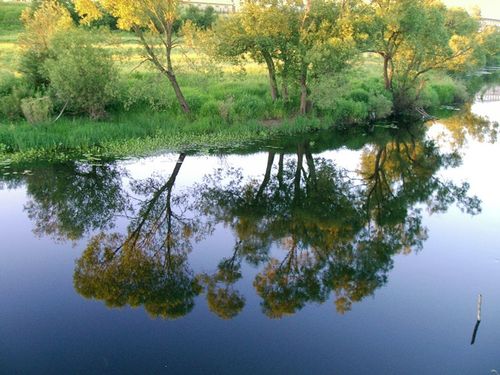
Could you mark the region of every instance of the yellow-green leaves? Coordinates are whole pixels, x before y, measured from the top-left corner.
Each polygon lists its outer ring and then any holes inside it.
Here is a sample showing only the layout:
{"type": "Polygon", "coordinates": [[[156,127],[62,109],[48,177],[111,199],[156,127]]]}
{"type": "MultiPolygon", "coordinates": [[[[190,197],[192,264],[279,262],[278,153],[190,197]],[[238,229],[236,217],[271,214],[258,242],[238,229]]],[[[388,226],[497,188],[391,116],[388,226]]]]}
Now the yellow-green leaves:
{"type": "Polygon", "coordinates": [[[30,8],[26,8],[21,17],[24,24],[25,30],[20,39],[21,47],[25,50],[29,50],[37,53],[41,53],[47,50],[51,39],[53,35],[62,30],[67,30],[73,26],[73,21],[67,9],[54,0],[45,0],[36,11],[32,11],[30,8]]]}

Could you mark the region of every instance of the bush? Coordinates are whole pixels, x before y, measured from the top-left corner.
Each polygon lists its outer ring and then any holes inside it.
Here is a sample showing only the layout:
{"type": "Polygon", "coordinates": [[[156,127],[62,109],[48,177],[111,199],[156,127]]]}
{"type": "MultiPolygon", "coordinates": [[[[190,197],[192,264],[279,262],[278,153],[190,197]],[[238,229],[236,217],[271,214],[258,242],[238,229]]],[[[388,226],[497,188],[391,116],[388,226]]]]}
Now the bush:
{"type": "Polygon", "coordinates": [[[212,100],[211,100],[204,102],[200,109],[199,113],[201,117],[221,117],[219,110],[219,102],[212,100]]]}
{"type": "Polygon", "coordinates": [[[39,88],[43,88],[49,85],[49,80],[48,75],[45,68],[44,63],[50,55],[48,51],[25,50],[20,56],[19,63],[19,71],[23,73],[25,79],[32,87],[39,88]]]}
{"type": "Polygon", "coordinates": [[[418,105],[424,108],[433,108],[438,107],[440,103],[440,99],[438,94],[434,89],[432,86],[426,86],[421,92],[419,98],[417,105],[418,105]]]}
{"type": "Polygon", "coordinates": [[[370,94],[365,90],[361,88],[357,88],[353,90],[352,90],[349,95],[350,98],[355,101],[360,102],[368,103],[370,96],[370,94]]]}
{"type": "Polygon", "coordinates": [[[339,98],[336,102],[335,108],[333,112],[333,117],[335,122],[343,126],[347,124],[351,124],[360,123],[364,121],[368,118],[368,107],[365,103],[356,101],[349,99],[339,98]]]}
{"type": "Polygon", "coordinates": [[[382,80],[378,77],[365,77],[362,75],[351,73],[350,75],[340,78],[323,79],[317,83],[313,88],[312,97],[319,111],[323,114],[333,118],[335,122],[341,123],[341,125],[367,122],[369,120],[374,120],[386,118],[393,112],[393,103],[391,95],[385,88],[382,80]]]}
{"type": "Polygon", "coordinates": [[[368,110],[372,119],[382,119],[386,118],[392,114],[393,108],[393,102],[391,98],[385,95],[375,93],[370,96],[368,103],[368,110]]]}
{"type": "MultiPolygon", "coordinates": [[[[23,98],[29,97],[34,95],[34,91],[29,86],[22,82],[20,83],[15,83],[14,86],[10,87],[10,90],[5,92],[7,94],[0,97],[0,116],[5,118],[9,120],[14,120],[18,119],[22,117],[21,102],[23,98]]],[[[3,90],[6,90],[4,86],[3,90]]]]}
{"type": "Polygon", "coordinates": [[[237,98],[234,104],[234,112],[238,117],[246,119],[255,118],[261,118],[265,117],[266,111],[266,102],[258,96],[250,95],[245,95],[237,98]]]}
{"type": "Polygon", "coordinates": [[[52,39],[56,34],[69,30],[73,27],[73,22],[69,12],[60,2],[53,0],[46,0],[32,2],[32,7],[26,8],[22,15],[25,30],[21,35],[19,39],[22,52],[21,54],[19,70],[25,75],[27,81],[36,88],[42,88],[48,85],[49,81],[47,73],[44,69],[44,64],[50,55],[49,47],[52,39]]]}
{"type": "Polygon", "coordinates": [[[209,101],[210,97],[206,94],[202,93],[195,89],[188,88],[184,88],[183,92],[188,103],[189,107],[193,113],[198,113],[205,102],[209,101]]]}
{"type": "Polygon", "coordinates": [[[454,102],[454,95],[455,89],[453,84],[451,83],[448,83],[444,84],[435,84],[431,85],[431,88],[435,91],[437,95],[439,100],[439,104],[445,104],[443,105],[453,104],[454,102]]]}
{"type": "Polygon", "coordinates": [[[50,97],[44,96],[43,97],[27,98],[21,100],[21,109],[24,116],[29,123],[33,124],[37,124],[45,122],[49,120],[52,109],[52,103],[50,97]]]}
{"type": "Polygon", "coordinates": [[[128,111],[138,107],[146,107],[151,110],[156,112],[170,110],[176,114],[179,107],[174,94],[168,81],[163,75],[157,74],[145,74],[135,73],[122,84],[122,88],[119,90],[121,94],[124,109],[128,111]]]}
{"type": "Polygon", "coordinates": [[[54,57],[49,59],[45,64],[50,81],[50,88],[59,103],[68,103],[68,109],[76,113],[86,113],[93,119],[102,118],[105,114],[105,109],[117,95],[118,74],[111,55],[108,51],[95,45],[95,41],[89,32],[74,30],[69,32],[57,34],[52,40],[51,51],[54,57]]]}
{"type": "Polygon", "coordinates": [[[8,71],[6,71],[2,70],[1,72],[0,70],[0,97],[5,96],[10,94],[17,81],[17,80],[14,74],[8,71]]]}

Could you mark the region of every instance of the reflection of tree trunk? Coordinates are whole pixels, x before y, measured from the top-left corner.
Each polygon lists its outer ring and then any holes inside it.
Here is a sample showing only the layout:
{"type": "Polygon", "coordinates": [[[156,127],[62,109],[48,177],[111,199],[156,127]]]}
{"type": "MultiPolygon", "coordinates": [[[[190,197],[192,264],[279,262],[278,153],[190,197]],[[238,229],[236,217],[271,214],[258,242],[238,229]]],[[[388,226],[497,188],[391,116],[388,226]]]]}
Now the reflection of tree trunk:
{"type": "MultiPolygon", "coordinates": [[[[368,177],[369,179],[373,181],[373,185],[369,191],[367,195],[367,201],[366,206],[368,217],[370,211],[371,201],[373,194],[377,194],[378,196],[376,200],[378,206],[380,205],[382,197],[381,196],[381,180],[380,176],[381,170],[385,160],[382,155],[385,155],[385,147],[378,150],[375,160],[374,164],[374,170],[373,174],[368,177]]],[[[380,215],[380,206],[378,215],[380,215]]]]}
{"type": "Polygon", "coordinates": [[[270,83],[271,95],[273,101],[277,100],[277,99],[279,95],[278,90],[278,86],[276,76],[276,71],[274,63],[272,57],[268,51],[263,51],[262,54],[267,66],[269,78],[270,83]]]}
{"type": "Polygon", "coordinates": [[[170,255],[171,248],[173,235],[172,230],[172,209],[171,204],[172,190],[176,179],[184,160],[186,155],[183,153],[181,153],[174,169],[171,176],[167,182],[168,187],[167,192],[166,206],[167,224],[167,238],[166,238],[168,253],[170,255]]]}
{"type": "Polygon", "coordinates": [[[312,155],[309,144],[307,141],[304,145],[305,155],[309,173],[309,182],[315,183],[316,179],[316,172],[313,155],[312,155]]]}
{"type": "MultiPolygon", "coordinates": [[[[171,219],[172,215],[171,204],[171,196],[172,190],[179,172],[186,156],[186,153],[181,153],[177,161],[173,171],[168,181],[154,193],[153,197],[149,201],[144,211],[140,213],[141,217],[141,220],[134,231],[128,236],[127,241],[132,239],[132,247],[135,247],[139,239],[143,227],[149,218],[151,212],[162,195],[167,191],[166,211],[167,215],[167,222],[168,228],[167,233],[167,237],[171,235],[171,219]]],[[[167,243],[170,242],[170,238],[167,238],[167,243]]]]}
{"type": "Polygon", "coordinates": [[[300,190],[301,174],[302,170],[304,153],[303,146],[302,144],[299,144],[297,152],[297,163],[296,170],[294,178],[294,201],[298,200],[300,197],[300,190]]]}
{"type": "Polygon", "coordinates": [[[284,164],[284,154],[282,153],[280,153],[279,157],[278,168],[277,177],[280,190],[283,186],[283,182],[284,164]]]}
{"type": "Polygon", "coordinates": [[[263,180],[256,195],[256,199],[260,199],[262,195],[270,180],[270,179],[272,168],[274,161],[275,153],[273,152],[269,152],[265,175],[263,180]]]}

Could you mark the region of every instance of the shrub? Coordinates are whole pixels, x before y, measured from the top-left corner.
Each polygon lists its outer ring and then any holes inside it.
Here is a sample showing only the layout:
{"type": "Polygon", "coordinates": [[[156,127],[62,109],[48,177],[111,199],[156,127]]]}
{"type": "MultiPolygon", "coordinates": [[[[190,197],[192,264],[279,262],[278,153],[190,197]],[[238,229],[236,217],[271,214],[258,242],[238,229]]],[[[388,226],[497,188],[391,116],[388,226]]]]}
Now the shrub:
{"type": "Polygon", "coordinates": [[[438,97],[440,105],[441,104],[453,104],[454,100],[454,90],[455,92],[454,85],[451,83],[447,83],[443,84],[435,84],[431,85],[431,87],[436,93],[438,97]]]}
{"type": "Polygon", "coordinates": [[[163,75],[157,74],[147,74],[135,73],[124,82],[120,91],[124,108],[127,111],[138,107],[145,106],[149,109],[156,112],[169,110],[176,114],[179,106],[167,80],[163,75]]]}
{"type": "Polygon", "coordinates": [[[45,69],[44,63],[49,56],[49,51],[26,50],[20,55],[19,64],[19,71],[23,73],[26,80],[30,85],[36,88],[42,88],[48,86],[49,82],[48,74],[45,69]]]}
{"type": "Polygon", "coordinates": [[[42,96],[44,97],[26,98],[21,100],[21,109],[24,116],[29,123],[33,124],[37,124],[45,122],[49,120],[52,109],[52,103],[49,96],[42,96]]]}
{"type": "Polygon", "coordinates": [[[199,112],[204,103],[210,100],[210,98],[207,94],[201,93],[197,90],[196,90],[189,88],[185,88],[183,91],[187,102],[192,112],[197,113],[199,112]]]}
{"type": "Polygon", "coordinates": [[[360,123],[364,121],[368,118],[368,108],[366,104],[362,102],[358,102],[351,99],[339,98],[336,102],[335,108],[332,114],[335,122],[340,125],[340,127],[350,124],[360,123]]]}
{"type": "Polygon", "coordinates": [[[368,110],[372,119],[381,119],[386,118],[391,115],[393,108],[393,102],[391,98],[385,95],[374,93],[369,97],[368,104],[368,110]]]}
{"type": "Polygon", "coordinates": [[[219,105],[220,105],[217,101],[211,100],[204,102],[199,111],[200,116],[205,117],[221,117],[219,110],[219,105]]]}
{"type": "Polygon", "coordinates": [[[9,120],[14,120],[18,119],[22,117],[21,102],[22,99],[32,96],[34,93],[33,89],[24,83],[16,83],[14,86],[10,87],[10,91],[5,92],[8,95],[0,96],[0,116],[1,116],[9,120]]]}
{"type": "Polygon", "coordinates": [[[45,64],[50,81],[50,88],[59,103],[68,103],[68,109],[76,113],[86,113],[93,119],[103,118],[107,107],[117,95],[118,74],[111,55],[108,51],[95,45],[95,42],[90,33],[82,31],[75,30],[69,32],[57,34],[52,40],[51,51],[54,57],[49,59],[45,64]]]}
{"type": "Polygon", "coordinates": [[[8,95],[11,93],[12,89],[16,84],[17,80],[14,74],[8,71],[6,71],[2,70],[1,72],[0,70],[0,97],[8,95]]]}
{"type": "Polygon", "coordinates": [[[370,94],[365,90],[361,88],[356,88],[350,92],[349,97],[355,101],[360,102],[368,103],[370,96],[370,94]]]}
{"type": "Polygon", "coordinates": [[[233,109],[234,103],[234,98],[235,97],[231,96],[219,102],[218,107],[221,118],[227,122],[231,122],[232,118],[233,109]]]}
{"type": "Polygon", "coordinates": [[[57,1],[53,0],[46,0],[30,8],[26,8],[22,16],[25,30],[19,39],[21,48],[21,54],[19,70],[23,73],[30,84],[37,88],[48,85],[49,81],[46,71],[44,69],[44,63],[48,58],[50,54],[49,49],[50,42],[57,33],[71,29],[74,25],[69,11],[57,1]]]}
{"type": "Polygon", "coordinates": [[[234,104],[234,113],[241,118],[249,119],[250,118],[261,118],[265,116],[266,112],[266,102],[258,96],[250,95],[246,95],[237,98],[234,104]]]}
{"type": "Polygon", "coordinates": [[[424,108],[434,108],[440,105],[440,99],[438,93],[431,86],[427,86],[421,91],[417,105],[421,106],[424,108]]]}

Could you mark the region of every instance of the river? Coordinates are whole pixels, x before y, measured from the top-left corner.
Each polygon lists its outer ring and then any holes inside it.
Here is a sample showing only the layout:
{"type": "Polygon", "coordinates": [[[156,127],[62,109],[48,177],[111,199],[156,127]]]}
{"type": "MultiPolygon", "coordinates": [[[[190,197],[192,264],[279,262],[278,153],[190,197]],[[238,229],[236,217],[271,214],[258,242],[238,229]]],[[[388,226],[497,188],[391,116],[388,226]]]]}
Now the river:
{"type": "Polygon", "coordinates": [[[496,136],[500,114],[498,102],[477,102],[470,108],[439,122],[392,129],[378,129],[353,141],[340,142],[327,132],[214,154],[161,154],[145,158],[114,161],[87,160],[25,167],[0,166],[0,374],[488,374],[500,372],[500,203],[498,166],[500,151],[496,136]]]}

